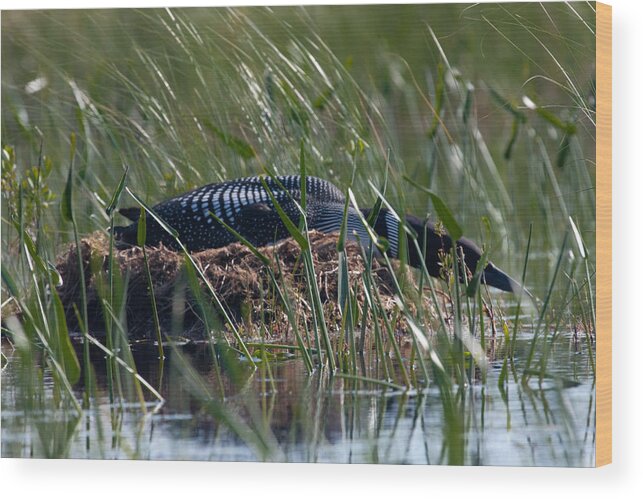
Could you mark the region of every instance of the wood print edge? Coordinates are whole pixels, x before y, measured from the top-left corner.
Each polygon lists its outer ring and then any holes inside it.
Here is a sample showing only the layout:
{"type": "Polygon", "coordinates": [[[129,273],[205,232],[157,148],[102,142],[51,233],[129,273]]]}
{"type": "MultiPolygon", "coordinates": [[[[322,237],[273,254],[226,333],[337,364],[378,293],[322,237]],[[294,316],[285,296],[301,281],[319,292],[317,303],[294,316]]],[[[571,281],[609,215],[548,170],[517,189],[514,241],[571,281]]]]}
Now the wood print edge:
{"type": "Polygon", "coordinates": [[[612,6],[596,2],[596,79],[597,102],[596,151],[597,157],[596,184],[596,374],[596,467],[612,463],[612,271],[612,229],[611,225],[612,215],[612,69],[612,6]]]}

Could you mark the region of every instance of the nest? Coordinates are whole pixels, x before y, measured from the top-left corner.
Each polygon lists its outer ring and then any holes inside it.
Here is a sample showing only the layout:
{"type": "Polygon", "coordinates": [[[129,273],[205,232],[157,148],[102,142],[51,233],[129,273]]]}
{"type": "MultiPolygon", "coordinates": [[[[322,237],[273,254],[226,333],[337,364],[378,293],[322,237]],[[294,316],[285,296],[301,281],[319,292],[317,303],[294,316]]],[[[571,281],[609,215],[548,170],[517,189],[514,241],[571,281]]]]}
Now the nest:
{"type": "MultiPolygon", "coordinates": [[[[126,330],[131,340],[155,338],[154,317],[147,272],[149,268],[156,307],[162,332],[168,336],[203,340],[206,329],[227,330],[224,314],[204,282],[187,271],[185,255],[162,246],[155,248],[134,247],[122,250],[114,249],[113,296],[109,293],[109,242],[104,233],[96,232],[80,242],[87,297],[89,328],[94,335],[103,332],[112,315],[126,318],[126,330]],[[105,307],[110,302],[114,310],[105,307]]],[[[228,316],[247,338],[261,338],[276,341],[293,341],[292,330],[282,299],[286,295],[300,325],[310,326],[313,316],[300,248],[293,239],[286,239],[275,245],[258,249],[269,261],[282,293],[277,293],[265,264],[246,247],[237,242],[222,248],[205,250],[190,255],[202,271],[228,316]]],[[[337,302],[339,269],[336,234],[325,234],[313,231],[309,235],[317,284],[325,318],[331,331],[340,331],[341,315],[337,302]]],[[[64,283],[58,290],[71,328],[78,328],[77,316],[81,301],[79,266],[76,246],[72,244],[58,259],[57,267],[64,283]]],[[[363,313],[364,293],[362,275],[366,268],[359,245],[348,241],[346,248],[349,284],[355,294],[358,307],[363,313]]],[[[385,311],[395,321],[399,317],[393,297],[391,276],[385,267],[374,260],[372,266],[373,279],[385,311]]],[[[361,313],[362,320],[368,320],[369,314],[361,313]]]]}

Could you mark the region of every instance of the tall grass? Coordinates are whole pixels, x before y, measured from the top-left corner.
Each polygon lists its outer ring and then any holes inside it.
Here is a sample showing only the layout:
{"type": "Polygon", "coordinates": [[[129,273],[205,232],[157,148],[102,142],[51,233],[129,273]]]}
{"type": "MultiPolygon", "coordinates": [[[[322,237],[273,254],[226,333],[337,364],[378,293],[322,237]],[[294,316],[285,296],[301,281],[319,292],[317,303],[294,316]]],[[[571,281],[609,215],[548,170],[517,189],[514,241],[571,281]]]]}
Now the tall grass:
{"type": "MultiPolygon", "coordinates": [[[[299,246],[307,292],[305,308],[290,301],[294,294],[268,258],[237,233],[237,237],[264,263],[273,300],[284,312],[297,345],[275,345],[254,341],[269,324],[241,328],[171,227],[157,220],[182,248],[190,291],[196,298],[214,371],[214,386],[207,386],[179,348],[165,344],[155,307],[151,309],[160,364],[170,348],[176,371],[202,409],[248,445],[259,459],[284,459],[282,444],[270,429],[270,409],[250,396],[246,386],[259,376],[277,390],[272,364],[283,349],[293,352],[319,393],[341,380],[347,393],[361,389],[406,392],[422,397],[437,392],[443,421],[444,454],[436,460],[460,465],[471,461],[465,435],[475,426],[466,414],[481,407],[468,395],[471,385],[492,376],[509,411],[509,382],[522,380],[527,398],[530,378],[565,380],[550,364],[556,345],[581,323],[589,354],[594,330],[594,118],[591,70],[582,40],[593,40],[591,11],[563,6],[542,6],[539,12],[499,6],[465,9],[474,33],[494,37],[499,61],[490,70],[461,55],[437,23],[417,27],[427,59],[420,62],[402,45],[397,54],[382,49],[372,56],[373,69],[338,55],[351,47],[330,47],[336,40],[324,36],[325,19],[316,26],[312,9],[238,9],[138,11],[126,15],[122,12],[74,12],[69,16],[78,34],[67,41],[60,32],[50,39],[23,25],[47,27],[60,13],[7,13],[17,27],[3,26],[3,49],[38,61],[39,77],[26,83],[22,70],[3,67],[2,162],[3,200],[3,316],[21,315],[3,322],[3,335],[19,352],[24,384],[44,401],[47,389],[38,381],[45,369],[53,374],[56,410],[98,411],[95,363],[106,366],[113,435],[120,435],[117,406],[136,399],[144,418],[165,402],[163,375],[155,385],[139,373],[131,347],[125,315],[127,278],[117,271],[113,238],[109,237],[108,272],[97,276],[105,321],[105,344],[88,330],[83,253],[78,251],[81,293],[77,323],[83,335],[83,383],[79,386],[80,367],[56,290],[55,255],[65,241],[82,248],[80,235],[119,224],[115,208],[134,204],[153,217],[152,204],[199,185],[257,173],[318,175],[343,186],[348,205],[384,207],[398,214],[401,232],[412,234],[402,215],[434,216],[455,239],[464,233],[483,244],[484,256],[521,279],[537,298],[535,305],[491,292],[458,267],[460,254],[445,255],[445,281],[434,280],[423,267],[410,276],[405,250],[399,261],[382,260],[393,281],[396,309],[390,314],[372,273],[376,252],[387,245],[375,235],[361,246],[366,272],[351,286],[345,248],[348,235],[344,227],[338,241],[339,331],[321,300],[307,227],[280,216],[299,246]],[[106,20],[123,38],[106,44],[103,32],[89,33],[106,20]],[[507,76],[507,61],[524,61],[525,76],[507,76]],[[533,328],[527,351],[518,348],[519,332],[533,328]],[[69,43],[97,64],[86,64],[70,55],[69,43]],[[91,359],[90,344],[101,350],[104,360],[91,359]],[[240,405],[228,405],[230,395],[242,395],[240,405]],[[488,367],[499,359],[502,367],[496,376],[488,367]],[[572,25],[574,37],[562,35],[572,25]],[[403,329],[410,346],[399,339],[403,329]],[[65,185],[62,197],[52,195],[65,185]],[[47,209],[60,203],[62,211],[47,209]]],[[[66,428],[64,444],[42,442],[48,456],[66,456],[77,429],[75,416],[66,428]]],[[[426,243],[422,233],[410,240],[419,251],[426,243]]],[[[317,427],[309,444],[312,454],[318,446],[317,427]]],[[[154,284],[148,271],[148,287],[154,304],[154,284]]],[[[296,201],[305,212],[306,198],[296,201]]]]}

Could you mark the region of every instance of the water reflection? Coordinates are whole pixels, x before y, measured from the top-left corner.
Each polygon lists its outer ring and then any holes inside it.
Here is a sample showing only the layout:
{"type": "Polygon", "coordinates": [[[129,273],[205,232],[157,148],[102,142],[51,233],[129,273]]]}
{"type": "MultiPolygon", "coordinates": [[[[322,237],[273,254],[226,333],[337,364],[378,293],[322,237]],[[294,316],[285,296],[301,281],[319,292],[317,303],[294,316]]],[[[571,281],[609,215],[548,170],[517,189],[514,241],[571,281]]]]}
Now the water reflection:
{"type": "MultiPolygon", "coordinates": [[[[497,389],[502,361],[492,361],[484,383],[475,377],[462,391],[455,388],[448,405],[439,389],[431,387],[422,393],[395,391],[358,380],[330,377],[326,374],[307,375],[301,360],[273,361],[252,375],[249,369],[226,370],[223,356],[206,345],[193,345],[170,349],[161,371],[155,347],[139,345],[132,350],[140,373],[166,398],[162,405],[148,398],[145,414],[128,387],[119,386],[128,402],[111,404],[104,361],[96,350],[92,359],[96,381],[92,408],[79,417],[73,412],[54,409],[55,395],[49,382],[44,393],[45,400],[33,401],[20,382],[21,360],[4,347],[9,362],[2,375],[2,456],[46,457],[253,461],[261,459],[294,462],[378,463],[592,466],[594,461],[594,395],[593,378],[587,352],[570,338],[564,338],[554,351],[557,376],[522,384],[519,377],[509,376],[506,392],[497,389]],[[209,409],[207,400],[185,380],[186,362],[215,399],[225,392],[225,407],[252,437],[231,430],[224,417],[209,409]],[[216,370],[213,353],[216,357],[221,370],[216,370]]],[[[368,356],[364,360],[365,374],[377,375],[377,367],[368,356]]],[[[520,339],[519,359],[532,336],[525,334],[520,339]]]]}

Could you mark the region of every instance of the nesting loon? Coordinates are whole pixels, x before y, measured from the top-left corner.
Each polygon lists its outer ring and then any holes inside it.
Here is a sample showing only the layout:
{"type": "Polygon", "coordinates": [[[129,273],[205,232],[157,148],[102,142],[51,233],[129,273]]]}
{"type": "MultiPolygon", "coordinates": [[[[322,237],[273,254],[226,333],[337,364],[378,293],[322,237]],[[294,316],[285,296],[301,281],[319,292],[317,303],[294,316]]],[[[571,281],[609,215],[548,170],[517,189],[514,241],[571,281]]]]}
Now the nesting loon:
{"type": "MultiPolygon", "coordinates": [[[[289,236],[288,232],[262,183],[261,177],[256,176],[207,185],[156,205],[153,209],[156,215],[177,231],[179,238],[188,250],[193,251],[222,247],[236,241],[236,237],[212,217],[211,213],[231,227],[256,246],[264,246],[289,236]]],[[[309,175],[306,179],[306,219],[309,230],[313,229],[326,233],[339,232],[342,223],[345,201],[344,195],[333,183],[309,175]]],[[[441,253],[448,254],[452,246],[451,238],[437,229],[431,222],[424,222],[414,216],[406,215],[406,223],[417,232],[420,245],[426,229],[425,264],[430,275],[441,278],[441,253]]],[[[275,177],[278,181],[264,176],[264,181],[279,204],[294,223],[298,224],[300,212],[295,202],[301,201],[301,177],[297,175],[275,177]]],[[[393,258],[398,258],[400,229],[397,219],[388,209],[382,208],[373,227],[378,236],[386,238],[389,243],[387,254],[393,258]]],[[[484,270],[483,279],[486,284],[505,291],[518,292],[523,289],[517,282],[489,262],[484,270]]],[[[146,245],[156,246],[162,243],[167,247],[178,249],[176,242],[148,213],[146,221],[146,245]]],[[[123,214],[135,222],[127,227],[115,227],[115,236],[121,243],[135,245],[137,241],[137,210],[120,210],[123,214]]],[[[470,240],[461,237],[457,242],[469,270],[474,273],[482,251],[470,240]]],[[[356,210],[349,205],[347,220],[347,234],[356,234],[362,242],[370,241],[369,236],[356,210]]],[[[412,240],[408,240],[409,264],[421,268],[421,258],[412,240]]],[[[371,209],[361,209],[363,216],[368,217],[371,209]]]]}

